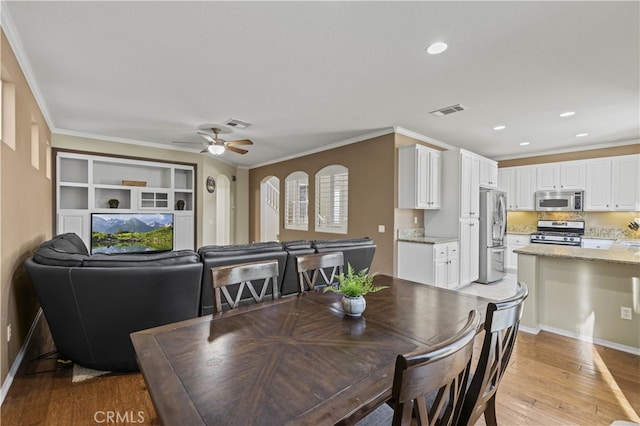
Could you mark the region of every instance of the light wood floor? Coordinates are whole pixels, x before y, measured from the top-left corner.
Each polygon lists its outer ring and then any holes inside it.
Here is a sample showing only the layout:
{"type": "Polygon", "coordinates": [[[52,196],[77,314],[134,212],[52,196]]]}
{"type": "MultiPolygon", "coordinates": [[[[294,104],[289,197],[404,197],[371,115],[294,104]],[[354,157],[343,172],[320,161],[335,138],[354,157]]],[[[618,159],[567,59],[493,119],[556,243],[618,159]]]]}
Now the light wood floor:
{"type": "MultiPolygon", "coordinates": [[[[545,332],[535,336],[520,332],[512,359],[497,395],[497,416],[500,425],[609,425],[613,420],[640,421],[640,357],[545,332]]],[[[55,359],[28,362],[53,348],[45,320],[41,321],[35,333],[25,359],[1,408],[0,425],[54,425],[133,424],[155,425],[159,424],[141,374],[112,374],[73,384],[71,368],[57,368],[55,359]]],[[[485,424],[482,418],[477,424],[485,424]]]]}

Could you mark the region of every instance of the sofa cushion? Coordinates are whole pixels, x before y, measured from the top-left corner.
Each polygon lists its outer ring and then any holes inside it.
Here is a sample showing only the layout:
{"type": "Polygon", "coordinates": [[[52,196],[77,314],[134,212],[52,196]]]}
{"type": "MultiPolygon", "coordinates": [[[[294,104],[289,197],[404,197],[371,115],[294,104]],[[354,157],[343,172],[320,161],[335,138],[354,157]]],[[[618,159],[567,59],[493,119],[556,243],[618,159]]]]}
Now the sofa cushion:
{"type": "Polygon", "coordinates": [[[76,233],[64,233],[56,236],[50,240],[43,242],[35,252],[33,257],[35,262],[46,265],[57,266],[80,266],[84,260],[88,257],[88,251],[84,243],[76,233]]]}
{"type": "Polygon", "coordinates": [[[260,242],[262,243],[257,243],[237,245],[225,245],[223,246],[213,245],[201,247],[197,252],[204,258],[222,256],[227,256],[244,255],[268,252],[274,252],[283,251],[283,248],[281,244],[277,242],[260,242]]]}
{"type": "Polygon", "coordinates": [[[308,249],[312,248],[312,242],[307,240],[293,240],[295,241],[291,241],[283,242],[282,244],[284,249],[287,251],[301,250],[308,249]]]}
{"type": "Polygon", "coordinates": [[[95,254],[88,257],[83,261],[82,266],[87,267],[140,267],[193,264],[201,262],[199,256],[192,250],[179,250],[157,253],[152,253],[148,254],[142,253],[118,254],[95,254]]]}

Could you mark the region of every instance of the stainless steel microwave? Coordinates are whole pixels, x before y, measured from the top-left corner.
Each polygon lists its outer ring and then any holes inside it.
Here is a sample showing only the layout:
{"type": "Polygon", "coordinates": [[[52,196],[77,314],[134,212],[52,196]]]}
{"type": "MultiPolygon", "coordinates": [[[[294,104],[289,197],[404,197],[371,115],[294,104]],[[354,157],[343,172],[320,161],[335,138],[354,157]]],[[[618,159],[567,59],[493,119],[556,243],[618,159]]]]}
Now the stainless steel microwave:
{"type": "Polygon", "coordinates": [[[583,191],[539,191],[535,193],[535,203],[536,211],[583,211],[583,201],[584,195],[583,191]]]}

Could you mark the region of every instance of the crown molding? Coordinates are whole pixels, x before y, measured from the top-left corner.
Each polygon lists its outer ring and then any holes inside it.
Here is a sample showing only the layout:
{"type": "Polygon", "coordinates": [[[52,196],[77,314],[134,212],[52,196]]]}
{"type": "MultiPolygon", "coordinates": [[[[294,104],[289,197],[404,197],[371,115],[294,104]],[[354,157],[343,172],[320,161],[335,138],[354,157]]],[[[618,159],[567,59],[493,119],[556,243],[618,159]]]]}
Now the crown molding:
{"type": "Polygon", "coordinates": [[[459,149],[458,147],[454,146],[438,140],[418,133],[404,128],[399,126],[394,127],[394,132],[426,143],[440,147],[446,150],[459,149]]]}
{"type": "Polygon", "coordinates": [[[590,145],[583,145],[580,149],[570,148],[552,150],[529,152],[518,155],[513,155],[503,156],[492,158],[496,161],[514,160],[549,155],[564,154],[599,149],[638,144],[640,145],[640,139],[627,140],[590,145]]]}

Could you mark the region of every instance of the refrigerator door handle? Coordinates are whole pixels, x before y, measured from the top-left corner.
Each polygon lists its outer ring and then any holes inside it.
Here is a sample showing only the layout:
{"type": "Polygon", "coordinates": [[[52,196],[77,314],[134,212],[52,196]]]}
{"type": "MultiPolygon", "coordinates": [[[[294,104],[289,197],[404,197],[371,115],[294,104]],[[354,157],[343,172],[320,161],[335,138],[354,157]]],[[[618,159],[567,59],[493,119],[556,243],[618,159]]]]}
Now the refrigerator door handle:
{"type": "Polygon", "coordinates": [[[506,231],[507,219],[506,204],[504,195],[499,196],[499,213],[501,217],[501,240],[504,241],[506,231]]]}

